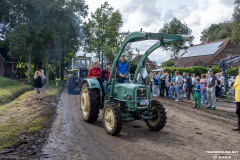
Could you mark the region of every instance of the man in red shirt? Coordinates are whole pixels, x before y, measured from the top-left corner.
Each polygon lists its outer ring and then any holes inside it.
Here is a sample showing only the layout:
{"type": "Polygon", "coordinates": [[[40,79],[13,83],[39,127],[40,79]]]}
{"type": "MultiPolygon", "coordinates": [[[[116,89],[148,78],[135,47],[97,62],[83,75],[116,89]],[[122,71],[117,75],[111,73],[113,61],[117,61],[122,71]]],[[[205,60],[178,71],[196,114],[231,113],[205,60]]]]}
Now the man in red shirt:
{"type": "Polygon", "coordinates": [[[88,75],[87,77],[90,78],[95,78],[99,80],[100,80],[100,79],[102,72],[101,68],[99,68],[100,64],[98,60],[96,60],[95,62],[94,60],[93,67],[89,70],[88,75]]]}

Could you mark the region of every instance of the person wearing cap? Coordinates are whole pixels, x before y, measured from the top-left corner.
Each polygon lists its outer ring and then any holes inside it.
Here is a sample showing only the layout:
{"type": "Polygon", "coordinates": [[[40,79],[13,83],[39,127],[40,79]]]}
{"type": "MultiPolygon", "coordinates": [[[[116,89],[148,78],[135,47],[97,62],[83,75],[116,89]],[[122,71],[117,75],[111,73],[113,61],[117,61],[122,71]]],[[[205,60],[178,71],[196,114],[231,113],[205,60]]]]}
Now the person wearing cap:
{"type": "Polygon", "coordinates": [[[209,75],[207,79],[207,98],[208,104],[207,108],[210,109],[215,110],[216,108],[216,99],[215,88],[217,85],[217,77],[213,74],[213,70],[211,69],[209,69],[208,74],[209,75]]]}
{"type": "Polygon", "coordinates": [[[234,91],[235,89],[235,93],[236,109],[236,113],[238,117],[238,127],[235,129],[231,129],[234,131],[240,131],[240,67],[238,70],[238,75],[235,80],[233,86],[234,91]]]}
{"type": "Polygon", "coordinates": [[[128,75],[130,70],[129,63],[127,62],[125,57],[127,56],[124,54],[122,54],[117,64],[118,65],[118,69],[119,83],[123,83],[127,81],[125,80],[128,80],[128,75]]]}
{"type": "Polygon", "coordinates": [[[95,79],[100,80],[102,72],[101,67],[100,69],[100,64],[98,60],[95,60],[93,64],[93,67],[89,70],[88,75],[87,77],[90,78],[97,78],[95,79]]]}

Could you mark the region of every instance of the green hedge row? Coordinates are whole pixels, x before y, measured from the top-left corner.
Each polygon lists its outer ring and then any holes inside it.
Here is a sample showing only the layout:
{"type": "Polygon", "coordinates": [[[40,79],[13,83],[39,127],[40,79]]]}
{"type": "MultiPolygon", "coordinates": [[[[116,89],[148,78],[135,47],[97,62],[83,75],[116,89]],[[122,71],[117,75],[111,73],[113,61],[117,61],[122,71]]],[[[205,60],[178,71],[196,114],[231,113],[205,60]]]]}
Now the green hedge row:
{"type": "MultiPolygon", "coordinates": [[[[177,71],[178,71],[182,74],[183,72],[190,73],[194,73],[198,76],[201,76],[201,74],[205,74],[207,73],[209,68],[207,68],[199,66],[195,66],[193,67],[186,68],[170,67],[164,67],[164,70],[168,71],[170,74],[174,74],[176,70],[177,71]]],[[[232,76],[236,76],[238,73],[238,67],[232,67],[234,68],[229,68],[228,71],[229,75],[232,76]]],[[[212,69],[214,73],[218,73],[222,71],[219,67],[215,66],[210,68],[212,69]]]]}

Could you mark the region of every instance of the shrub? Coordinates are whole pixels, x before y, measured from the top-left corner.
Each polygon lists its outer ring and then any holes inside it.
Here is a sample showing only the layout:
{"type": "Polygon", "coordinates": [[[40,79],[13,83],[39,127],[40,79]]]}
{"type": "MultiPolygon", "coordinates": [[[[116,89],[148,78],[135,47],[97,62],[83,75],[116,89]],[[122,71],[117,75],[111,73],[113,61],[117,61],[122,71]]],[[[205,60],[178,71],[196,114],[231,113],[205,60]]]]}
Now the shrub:
{"type": "Polygon", "coordinates": [[[234,67],[229,69],[228,70],[228,74],[231,76],[236,76],[238,73],[238,67],[234,67]]]}

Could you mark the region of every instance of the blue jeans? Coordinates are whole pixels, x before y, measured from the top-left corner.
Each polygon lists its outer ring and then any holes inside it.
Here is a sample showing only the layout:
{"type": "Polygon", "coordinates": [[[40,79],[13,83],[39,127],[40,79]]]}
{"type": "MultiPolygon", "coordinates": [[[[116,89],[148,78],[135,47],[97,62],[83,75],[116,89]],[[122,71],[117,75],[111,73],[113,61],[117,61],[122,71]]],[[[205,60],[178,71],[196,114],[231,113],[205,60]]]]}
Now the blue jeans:
{"type": "Polygon", "coordinates": [[[153,95],[156,96],[158,95],[157,89],[157,85],[153,85],[153,95]]]}
{"type": "Polygon", "coordinates": [[[206,100],[206,89],[207,88],[201,90],[201,104],[205,104],[206,100]]]}
{"type": "Polygon", "coordinates": [[[108,89],[107,82],[106,79],[103,83],[103,86],[105,95],[108,95],[108,89]]]}
{"type": "Polygon", "coordinates": [[[175,87],[177,95],[177,100],[181,100],[180,99],[181,90],[180,87],[176,86],[175,87]]]}

